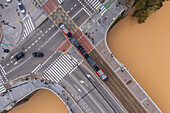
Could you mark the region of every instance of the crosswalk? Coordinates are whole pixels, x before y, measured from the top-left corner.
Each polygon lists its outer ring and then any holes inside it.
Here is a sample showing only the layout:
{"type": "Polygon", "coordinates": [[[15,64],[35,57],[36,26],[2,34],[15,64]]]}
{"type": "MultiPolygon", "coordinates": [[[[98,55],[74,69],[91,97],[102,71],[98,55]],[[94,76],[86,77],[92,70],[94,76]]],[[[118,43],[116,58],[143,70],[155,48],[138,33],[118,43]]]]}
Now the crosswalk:
{"type": "Polygon", "coordinates": [[[76,60],[69,55],[64,53],[65,54],[60,55],[49,67],[44,70],[46,71],[43,71],[43,75],[42,78],[45,79],[58,83],[61,79],[69,73],[70,73],[77,67],[78,63],[76,60]]]}
{"type": "Polygon", "coordinates": [[[64,1],[65,0],[57,0],[59,4],[62,4],[64,1]]]}
{"type": "Polygon", "coordinates": [[[34,24],[32,20],[31,16],[28,15],[26,18],[25,17],[23,21],[24,27],[24,32],[23,39],[25,39],[35,28],[34,24]]]}
{"type": "Polygon", "coordinates": [[[101,10],[100,13],[102,15],[108,10],[103,6],[99,9],[101,10]]]}
{"type": "Polygon", "coordinates": [[[0,76],[0,85],[4,83],[4,82],[1,75],[0,76]]]}
{"type": "Polygon", "coordinates": [[[91,8],[95,10],[97,8],[101,6],[101,4],[99,0],[84,0],[91,8]]]}

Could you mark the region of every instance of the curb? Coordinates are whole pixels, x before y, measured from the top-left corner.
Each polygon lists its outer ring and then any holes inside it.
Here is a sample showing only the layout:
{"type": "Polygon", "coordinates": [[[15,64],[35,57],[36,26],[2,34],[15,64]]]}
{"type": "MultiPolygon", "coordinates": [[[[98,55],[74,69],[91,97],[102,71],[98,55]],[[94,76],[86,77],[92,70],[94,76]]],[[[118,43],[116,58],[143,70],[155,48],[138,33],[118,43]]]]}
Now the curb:
{"type": "Polygon", "coordinates": [[[0,42],[2,42],[3,34],[2,35],[1,24],[0,26],[0,42]]]}

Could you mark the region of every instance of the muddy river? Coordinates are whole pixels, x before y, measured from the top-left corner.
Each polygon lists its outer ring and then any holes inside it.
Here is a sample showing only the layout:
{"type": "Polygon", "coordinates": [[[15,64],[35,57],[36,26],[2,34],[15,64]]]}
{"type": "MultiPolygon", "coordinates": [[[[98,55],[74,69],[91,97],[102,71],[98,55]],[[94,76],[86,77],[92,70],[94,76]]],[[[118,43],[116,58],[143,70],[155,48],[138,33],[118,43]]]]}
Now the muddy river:
{"type": "Polygon", "coordinates": [[[32,96],[29,100],[29,101],[24,104],[21,105],[11,110],[9,113],[68,113],[68,111],[65,105],[64,104],[55,94],[48,90],[39,90],[39,91],[35,93],[36,94],[32,96]]]}
{"type": "MultiPolygon", "coordinates": [[[[108,44],[111,50],[117,59],[126,66],[130,68],[130,72],[137,81],[147,93],[163,112],[170,113],[170,98],[170,67],[169,69],[170,63],[170,2],[166,2],[162,8],[147,19],[146,23],[142,24],[137,24],[137,22],[129,16],[119,22],[113,28],[108,34],[108,38],[107,39],[109,43],[108,44]]],[[[56,95],[51,92],[47,90],[40,90],[26,103],[17,107],[8,113],[69,113],[66,107],[56,95]]]]}
{"type": "Polygon", "coordinates": [[[170,67],[169,69],[170,63],[170,2],[165,2],[163,8],[162,8],[158,11],[150,16],[144,24],[137,24],[137,22],[130,16],[127,17],[119,22],[112,28],[108,34],[107,40],[108,42],[109,47],[117,59],[126,66],[130,68],[130,72],[136,80],[158,106],[162,111],[166,113],[170,113],[170,67]]]}

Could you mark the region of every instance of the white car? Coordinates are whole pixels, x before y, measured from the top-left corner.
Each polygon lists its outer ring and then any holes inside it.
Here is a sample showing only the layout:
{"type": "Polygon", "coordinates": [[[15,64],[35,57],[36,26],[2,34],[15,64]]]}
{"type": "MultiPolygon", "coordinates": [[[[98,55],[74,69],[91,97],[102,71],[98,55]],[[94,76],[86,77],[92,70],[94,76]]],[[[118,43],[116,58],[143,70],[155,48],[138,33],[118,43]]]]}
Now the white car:
{"type": "Polygon", "coordinates": [[[12,2],[12,0],[6,0],[7,4],[8,3],[12,2]]]}
{"type": "Polygon", "coordinates": [[[26,12],[26,11],[23,4],[22,3],[18,3],[18,5],[20,9],[22,14],[25,14],[26,12]]]}

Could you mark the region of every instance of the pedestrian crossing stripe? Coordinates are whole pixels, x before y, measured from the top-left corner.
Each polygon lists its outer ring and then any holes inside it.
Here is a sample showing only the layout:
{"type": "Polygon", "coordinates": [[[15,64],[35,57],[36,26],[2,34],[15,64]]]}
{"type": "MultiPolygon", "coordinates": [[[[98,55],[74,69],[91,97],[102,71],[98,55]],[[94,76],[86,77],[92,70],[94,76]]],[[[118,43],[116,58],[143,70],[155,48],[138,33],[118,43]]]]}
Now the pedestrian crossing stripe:
{"type": "Polygon", "coordinates": [[[78,63],[75,59],[70,56],[70,55],[64,53],[58,57],[49,67],[44,70],[46,71],[43,71],[43,75],[42,78],[45,79],[58,83],[61,80],[69,73],[75,68],[77,67],[78,63]]]}
{"type": "Polygon", "coordinates": [[[7,89],[3,86],[0,87],[0,92],[1,94],[5,92],[6,90],[7,89]]]}
{"type": "Polygon", "coordinates": [[[100,12],[101,16],[103,16],[103,15],[107,10],[103,5],[100,9],[102,10],[100,12]]]}
{"type": "Polygon", "coordinates": [[[99,9],[101,9],[100,13],[102,17],[103,15],[107,10],[110,6],[110,5],[111,4],[107,3],[99,9]]]}
{"type": "Polygon", "coordinates": [[[35,27],[32,20],[30,16],[29,15],[25,18],[24,19],[24,23],[23,21],[24,25],[24,35],[23,39],[25,39],[35,28],[35,27]]]}
{"type": "Polygon", "coordinates": [[[57,0],[59,4],[63,4],[61,3],[65,1],[63,0],[57,0]]]}

